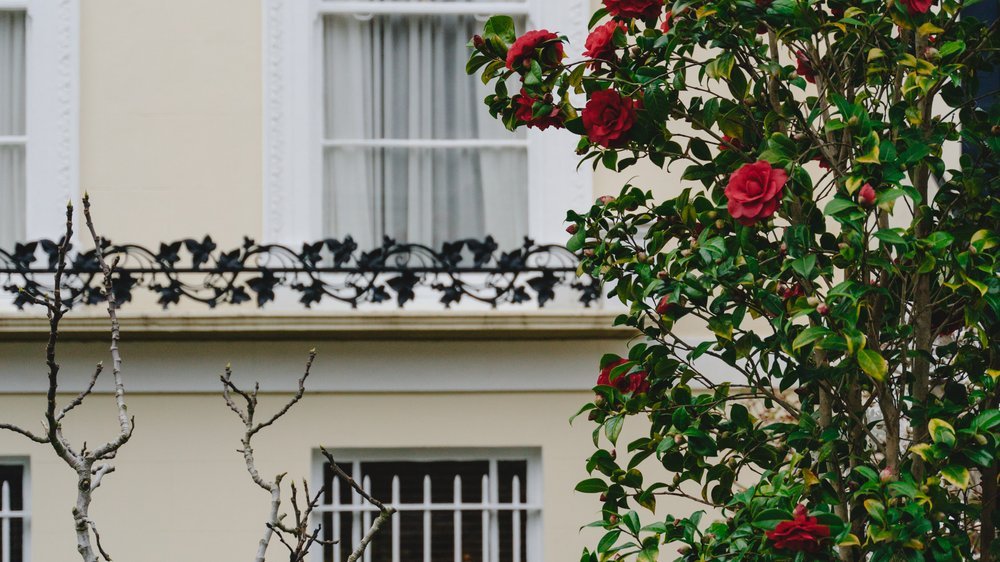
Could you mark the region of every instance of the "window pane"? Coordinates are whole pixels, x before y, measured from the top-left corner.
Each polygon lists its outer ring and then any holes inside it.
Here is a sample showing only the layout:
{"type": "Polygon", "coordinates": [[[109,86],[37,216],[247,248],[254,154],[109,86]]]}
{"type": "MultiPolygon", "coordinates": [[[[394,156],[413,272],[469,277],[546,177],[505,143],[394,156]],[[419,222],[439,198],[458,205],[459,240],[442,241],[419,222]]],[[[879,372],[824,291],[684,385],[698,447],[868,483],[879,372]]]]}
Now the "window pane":
{"type": "MultiPolygon", "coordinates": [[[[0,510],[19,511],[24,509],[24,491],[23,487],[24,467],[20,465],[0,465],[0,500],[6,499],[7,503],[0,501],[0,510]],[[7,498],[2,497],[3,487],[7,487],[7,498]]],[[[0,532],[0,553],[4,553],[4,548],[9,550],[11,562],[23,562],[24,524],[23,518],[16,518],[0,518],[0,527],[7,526],[10,538],[10,544],[3,544],[3,532],[0,532]]]]}
{"type": "MultiPolygon", "coordinates": [[[[0,11],[0,137],[23,136],[26,131],[25,97],[26,93],[25,66],[25,13],[16,11],[0,11]]],[[[0,141],[0,248],[9,249],[24,236],[25,192],[25,154],[23,140],[8,139],[0,141]]]]}
{"type": "Polygon", "coordinates": [[[25,201],[25,147],[20,145],[0,145],[0,248],[8,250],[13,249],[14,243],[23,239],[25,233],[24,218],[26,206],[25,201]]]}
{"type": "Polygon", "coordinates": [[[26,82],[25,77],[25,12],[7,11],[0,11],[0,136],[24,135],[26,131],[25,124],[26,117],[25,108],[26,82]]]}
{"type": "MultiPolygon", "coordinates": [[[[464,71],[470,51],[467,45],[473,35],[481,32],[482,22],[470,15],[329,15],[324,18],[324,130],[326,139],[499,139],[524,138],[525,132],[511,133],[489,114],[482,100],[494,89],[464,71]]],[[[523,19],[516,24],[523,29],[523,19]]]]}
{"type": "Polygon", "coordinates": [[[492,235],[504,250],[519,246],[527,230],[528,181],[526,148],[434,148],[428,149],[337,147],[325,149],[325,167],[324,212],[326,233],[338,239],[350,234],[366,250],[381,244],[384,235],[402,242],[416,242],[438,247],[444,242],[492,235]]]}

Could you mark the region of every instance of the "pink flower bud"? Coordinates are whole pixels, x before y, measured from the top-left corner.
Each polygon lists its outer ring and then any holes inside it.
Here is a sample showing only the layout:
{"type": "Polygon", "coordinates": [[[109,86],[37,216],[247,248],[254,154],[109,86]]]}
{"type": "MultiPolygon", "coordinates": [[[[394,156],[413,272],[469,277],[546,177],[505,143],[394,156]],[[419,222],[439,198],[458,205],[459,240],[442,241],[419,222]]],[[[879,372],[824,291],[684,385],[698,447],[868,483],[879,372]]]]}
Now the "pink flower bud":
{"type": "Polygon", "coordinates": [[[824,316],[828,315],[830,312],[829,306],[827,304],[823,303],[819,303],[816,307],[816,311],[820,314],[824,316]]]}
{"type": "Polygon", "coordinates": [[[894,481],[896,477],[895,472],[892,468],[886,467],[880,472],[879,477],[881,482],[886,483],[894,481]]]}
{"type": "Polygon", "coordinates": [[[578,230],[578,227],[576,223],[568,225],[565,231],[571,235],[575,235],[578,230]]]}
{"type": "Polygon", "coordinates": [[[599,197],[598,202],[604,205],[606,205],[616,200],[615,196],[607,195],[606,195],[599,197]]]}
{"type": "Polygon", "coordinates": [[[858,194],[858,199],[861,204],[865,206],[873,206],[876,201],[876,193],[873,187],[867,182],[860,190],[858,194]]]}

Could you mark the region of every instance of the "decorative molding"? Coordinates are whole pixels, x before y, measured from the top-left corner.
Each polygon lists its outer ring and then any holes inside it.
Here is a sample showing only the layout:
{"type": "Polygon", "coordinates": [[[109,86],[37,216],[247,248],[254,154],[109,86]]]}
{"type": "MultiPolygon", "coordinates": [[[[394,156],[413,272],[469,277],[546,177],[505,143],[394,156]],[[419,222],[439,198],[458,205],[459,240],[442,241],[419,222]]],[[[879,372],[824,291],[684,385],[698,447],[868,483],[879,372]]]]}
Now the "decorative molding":
{"type": "MultiPolygon", "coordinates": [[[[462,311],[408,312],[399,310],[309,314],[252,314],[238,315],[221,313],[133,314],[124,311],[119,315],[123,330],[132,339],[177,341],[236,340],[267,341],[315,339],[358,340],[485,340],[493,341],[524,340],[532,341],[556,339],[560,340],[625,339],[638,333],[631,328],[612,325],[617,312],[596,310],[548,311],[536,309],[524,312],[497,311],[475,312],[462,311]]],[[[107,315],[88,311],[67,316],[60,325],[60,339],[67,341],[89,341],[106,339],[108,331],[107,315]]],[[[47,336],[48,320],[36,314],[11,314],[0,317],[0,339],[7,341],[43,341],[47,336]]]]}
{"type": "Polygon", "coordinates": [[[285,58],[286,46],[285,34],[287,23],[285,0],[263,0],[264,52],[264,142],[264,192],[266,198],[264,228],[266,240],[280,240],[284,228],[282,206],[287,199],[285,169],[286,160],[285,149],[286,134],[285,125],[285,58]]]}

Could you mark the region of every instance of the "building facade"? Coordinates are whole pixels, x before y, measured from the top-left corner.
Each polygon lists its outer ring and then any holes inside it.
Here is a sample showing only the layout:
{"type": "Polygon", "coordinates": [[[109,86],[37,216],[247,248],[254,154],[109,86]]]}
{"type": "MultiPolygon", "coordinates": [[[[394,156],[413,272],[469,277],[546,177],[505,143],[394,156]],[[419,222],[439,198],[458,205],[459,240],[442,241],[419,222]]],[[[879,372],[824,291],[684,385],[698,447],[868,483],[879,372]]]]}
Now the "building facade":
{"type": "MultiPolygon", "coordinates": [[[[455,240],[494,237],[498,256],[530,239],[538,246],[563,244],[565,209],[586,207],[599,195],[616,192],[627,178],[576,168],[573,137],[550,131],[509,134],[490,119],[480,101],[486,95],[477,78],[465,76],[466,42],[491,13],[508,13],[523,27],[556,29],[570,37],[571,52],[581,51],[592,6],[589,0],[444,1],[440,0],[0,0],[0,249],[62,234],[65,203],[89,192],[99,230],[114,242],[140,245],[162,259],[175,241],[213,242],[207,269],[229,250],[276,243],[298,251],[305,242],[352,239],[357,246],[353,261],[338,262],[329,245],[311,266],[358,269],[362,252],[380,248],[385,237],[438,249],[455,240]]],[[[380,498],[403,507],[364,560],[549,561],[574,559],[593,536],[579,528],[599,516],[593,498],[572,492],[590,449],[590,426],[566,421],[589,398],[601,354],[623,350],[631,333],[611,327],[616,307],[598,298],[584,308],[568,280],[541,307],[539,286],[525,282],[564,262],[544,261],[519,279],[528,303],[506,291],[497,308],[466,295],[446,308],[431,264],[401,309],[399,286],[389,285],[384,298],[324,298],[305,309],[302,291],[278,284],[262,309],[226,292],[214,308],[187,296],[137,287],[121,311],[128,405],[137,429],[97,493],[92,513],[108,551],[119,560],[246,560],[263,532],[268,496],[252,484],[237,450],[242,426],[222,400],[219,376],[228,362],[244,387],[260,381],[265,408],[278,408],[294,391],[310,348],[319,352],[303,402],[260,437],[256,452],[262,473],[307,480],[314,491],[332,479],[317,448],[327,447],[380,498]]],[[[0,553],[3,562],[48,562],[75,558],[72,520],[73,474],[49,449],[10,433],[0,433],[0,553]]],[[[3,292],[0,312],[0,421],[38,429],[44,409],[44,320],[37,309],[16,310],[16,293],[3,292]]],[[[96,362],[107,359],[108,325],[100,307],[77,306],[64,322],[59,349],[66,400],[84,387],[96,362]]],[[[315,521],[343,545],[316,549],[315,561],[341,560],[372,515],[345,487],[330,485],[315,521]]],[[[75,442],[103,440],[117,428],[108,381],[100,382],[97,394],[64,422],[75,442]]],[[[667,194],[674,184],[665,172],[649,170],[632,180],[667,194]]],[[[488,272],[465,271],[467,283],[488,283],[488,272]]],[[[281,264],[279,252],[254,265],[267,269],[281,264]]],[[[174,251],[189,260],[193,246],[182,243],[174,251]]],[[[122,265],[143,273],[142,260],[122,265]]],[[[277,543],[268,559],[284,559],[277,543]]]]}

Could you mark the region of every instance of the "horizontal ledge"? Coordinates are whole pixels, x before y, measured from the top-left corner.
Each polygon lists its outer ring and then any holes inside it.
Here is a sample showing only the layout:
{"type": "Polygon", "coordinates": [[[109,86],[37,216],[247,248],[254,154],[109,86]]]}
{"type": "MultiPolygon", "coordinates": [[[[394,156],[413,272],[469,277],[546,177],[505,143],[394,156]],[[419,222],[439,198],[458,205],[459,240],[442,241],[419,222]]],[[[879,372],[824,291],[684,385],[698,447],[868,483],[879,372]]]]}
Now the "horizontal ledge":
{"type": "MultiPolygon", "coordinates": [[[[233,315],[217,314],[121,314],[120,319],[124,336],[130,339],[159,340],[278,340],[299,339],[303,337],[358,340],[382,339],[388,337],[411,340],[438,340],[443,339],[478,340],[597,339],[629,337],[635,330],[611,325],[617,313],[604,311],[512,312],[503,311],[433,312],[415,312],[350,311],[341,313],[233,315]]],[[[47,334],[47,319],[36,315],[7,314],[0,317],[0,340],[41,341],[47,334]]],[[[104,340],[109,332],[107,317],[94,314],[72,315],[63,318],[59,336],[64,340],[104,340]]]]}
{"type": "Polygon", "coordinates": [[[510,140],[470,139],[326,139],[321,142],[325,148],[399,148],[422,149],[459,149],[463,148],[474,149],[502,149],[521,148],[526,149],[529,145],[527,140],[510,140]]]}
{"type": "Polygon", "coordinates": [[[328,0],[320,3],[318,9],[321,15],[354,15],[358,16],[379,15],[470,15],[487,17],[491,15],[529,15],[530,11],[527,2],[407,2],[393,1],[379,2],[357,1],[335,1],[328,0]]]}
{"type": "MultiPolygon", "coordinates": [[[[12,146],[27,145],[28,136],[9,136],[0,135],[0,146],[12,146]]],[[[4,9],[0,4],[0,12],[4,9]]]]}
{"type": "MultiPolygon", "coordinates": [[[[537,504],[489,503],[449,503],[427,504],[393,504],[389,502],[385,502],[386,507],[391,507],[400,512],[449,511],[487,511],[491,512],[502,511],[521,511],[538,512],[542,510],[542,506],[537,504]]],[[[343,504],[339,505],[319,505],[313,510],[318,513],[339,513],[380,512],[379,508],[369,504],[343,504]]]]}

